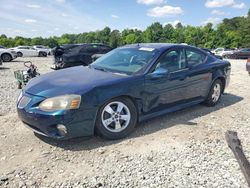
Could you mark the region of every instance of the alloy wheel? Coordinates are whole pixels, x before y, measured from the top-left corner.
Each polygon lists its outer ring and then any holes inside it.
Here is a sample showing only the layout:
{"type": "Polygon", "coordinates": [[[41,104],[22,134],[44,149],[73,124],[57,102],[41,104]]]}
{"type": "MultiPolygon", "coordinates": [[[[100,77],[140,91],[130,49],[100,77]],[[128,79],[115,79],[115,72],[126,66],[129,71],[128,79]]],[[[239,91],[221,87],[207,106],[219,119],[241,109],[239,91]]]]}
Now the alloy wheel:
{"type": "Polygon", "coordinates": [[[221,93],[221,85],[218,83],[214,85],[212,97],[213,102],[217,102],[219,100],[221,93]]]}
{"type": "Polygon", "coordinates": [[[131,114],[129,109],[124,103],[116,101],[115,101],[108,104],[104,107],[101,115],[101,119],[102,123],[107,130],[111,132],[116,133],[123,131],[125,129],[126,129],[130,122],[131,118],[131,114]]]}

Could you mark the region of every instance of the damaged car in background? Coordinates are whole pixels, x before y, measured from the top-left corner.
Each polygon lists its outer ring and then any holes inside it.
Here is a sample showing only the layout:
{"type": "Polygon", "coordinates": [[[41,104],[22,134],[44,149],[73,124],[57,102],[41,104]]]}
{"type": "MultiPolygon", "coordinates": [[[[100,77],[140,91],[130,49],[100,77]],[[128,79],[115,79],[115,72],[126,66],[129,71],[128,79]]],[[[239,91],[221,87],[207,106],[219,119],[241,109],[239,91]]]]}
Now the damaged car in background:
{"type": "Polygon", "coordinates": [[[214,106],[220,101],[221,96],[228,84],[230,79],[231,66],[228,61],[221,60],[197,48],[186,45],[170,44],[136,44],[118,48],[104,55],[88,66],[78,66],[49,73],[33,79],[26,85],[17,100],[17,109],[19,117],[24,124],[35,132],[41,135],[57,139],[67,139],[75,137],[90,136],[95,133],[107,139],[120,139],[125,137],[131,133],[138,122],[154,117],[185,108],[189,107],[196,104],[203,103],[210,107],[214,106]]]}
{"type": "Polygon", "coordinates": [[[90,64],[98,58],[112,50],[112,48],[106,45],[100,44],[68,44],[66,45],[65,45],[54,48],[52,52],[54,56],[55,61],[51,68],[56,70],[70,67],[82,65],[86,66],[90,64]]]}

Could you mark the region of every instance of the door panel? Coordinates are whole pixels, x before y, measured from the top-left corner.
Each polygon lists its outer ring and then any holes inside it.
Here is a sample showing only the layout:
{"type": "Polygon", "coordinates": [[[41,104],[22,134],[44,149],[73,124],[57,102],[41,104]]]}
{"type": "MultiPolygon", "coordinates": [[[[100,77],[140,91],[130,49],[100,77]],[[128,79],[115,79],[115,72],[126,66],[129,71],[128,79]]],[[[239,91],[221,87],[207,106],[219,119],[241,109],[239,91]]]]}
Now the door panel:
{"type": "Polygon", "coordinates": [[[146,101],[144,105],[146,112],[150,112],[159,111],[167,107],[173,106],[185,99],[185,88],[187,84],[186,76],[188,70],[185,63],[185,53],[182,48],[174,49],[169,51],[162,55],[156,64],[154,70],[145,77],[145,89],[146,101]],[[169,72],[162,76],[158,77],[154,77],[155,72],[156,74],[157,69],[164,69],[172,72],[169,72]]]}
{"type": "Polygon", "coordinates": [[[205,62],[207,60],[206,55],[201,52],[196,50],[197,49],[190,48],[186,48],[186,53],[188,66],[190,67],[188,72],[187,73],[187,82],[186,99],[191,100],[193,100],[199,98],[205,98],[207,94],[208,89],[212,80],[212,74],[210,70],[206,67],[205,62]]]}
{"type": "Polygon", "coordinates": [[[183,80],[179,79],[179,77],[174,75],[172,75],[171,81],[167,78],[163,78],[155,80],[151,80],[150,78],[146,78],[145,83],[145,93],[147,94],[146,99],[147,103],[145,104],[146,108],[146,111],[159,111],[164,108],[172,106],[176,103],[184,99],[185,97],[184,89],[187,83],[185,79],[183,80]]]}

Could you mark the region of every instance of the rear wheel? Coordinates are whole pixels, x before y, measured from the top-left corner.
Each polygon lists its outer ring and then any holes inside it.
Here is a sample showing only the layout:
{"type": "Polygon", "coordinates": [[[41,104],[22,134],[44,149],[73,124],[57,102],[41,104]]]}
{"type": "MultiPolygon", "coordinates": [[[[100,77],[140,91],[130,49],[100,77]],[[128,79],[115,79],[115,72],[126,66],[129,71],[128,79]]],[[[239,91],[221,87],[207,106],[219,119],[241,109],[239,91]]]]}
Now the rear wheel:
{"type": "Polygon", "coordinates": [[[38,56],[41,57],[46,57],[47,55],[47,53],[45,52],[39,52],[38,56]]]}
{"type": "Polygon", "coordinates": [[[2,54],[1,58],[3,61],[4,62],[10,62],[12,60],[12,56],[10,54],[4,53],[6,54],[2,54]]]}
{"type": "Polygon", "coordinates": [[[24,56],[23,55],[22,52],[17,52],[17,56],[20,57],[24,56]]]}
{"type": "Polygon", "coordinates": [[[110,101],[104,104],[100,109],[97,116],[96,125],[96,130],[99,135],[107,139],[120,139],[125,137],[130,133],[131,133],[135,126],[137,122],[137,111],[135,106],[131,100],[126,98],[121,97],[123,98],[117,98],[110,101]]]}
{"type": "Polygon", "coordinates": [[[208,96],[205,102],[206,105],[210,107],[215,106],[219,101],[220,100],[223,88],[223,84],[222,84],[221,80],[217,79],[219,80],[216,80],[213,84],[211,88],[208,96]]]}

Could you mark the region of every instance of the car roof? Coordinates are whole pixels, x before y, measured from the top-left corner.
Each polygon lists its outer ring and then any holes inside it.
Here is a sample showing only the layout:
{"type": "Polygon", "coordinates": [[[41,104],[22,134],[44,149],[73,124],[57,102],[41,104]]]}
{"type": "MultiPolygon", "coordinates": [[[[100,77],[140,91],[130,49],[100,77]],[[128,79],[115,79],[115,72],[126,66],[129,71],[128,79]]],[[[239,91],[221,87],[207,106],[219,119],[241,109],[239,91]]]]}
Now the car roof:
{"type": "Polygon", "coordinates": [[[165,50],[172,47],[188,47],[186,46],[192,47],[192,46],[184,44],[167,43],[139,43],[137,44],[132,44],[124,46],[122,47],[126,48],[130,47],[132,48],[139,47],[143,47],[152,48],[160,50],[165,50]]]}

